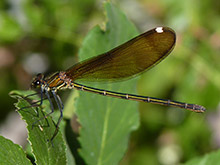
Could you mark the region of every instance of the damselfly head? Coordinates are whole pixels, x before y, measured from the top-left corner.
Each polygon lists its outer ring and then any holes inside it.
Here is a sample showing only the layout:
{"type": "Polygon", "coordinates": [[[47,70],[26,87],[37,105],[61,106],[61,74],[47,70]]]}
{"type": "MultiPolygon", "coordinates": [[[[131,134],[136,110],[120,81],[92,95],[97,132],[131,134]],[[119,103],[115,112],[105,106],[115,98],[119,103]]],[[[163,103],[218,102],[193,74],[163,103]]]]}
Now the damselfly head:
{"type": "Polygon", "coordinates": [[[40,73],[36,75],[36,78],[35,76],[31,84],[31,89],[33,89],[40,88],[42,84],[44,77],[44,75],[40,73]]]}

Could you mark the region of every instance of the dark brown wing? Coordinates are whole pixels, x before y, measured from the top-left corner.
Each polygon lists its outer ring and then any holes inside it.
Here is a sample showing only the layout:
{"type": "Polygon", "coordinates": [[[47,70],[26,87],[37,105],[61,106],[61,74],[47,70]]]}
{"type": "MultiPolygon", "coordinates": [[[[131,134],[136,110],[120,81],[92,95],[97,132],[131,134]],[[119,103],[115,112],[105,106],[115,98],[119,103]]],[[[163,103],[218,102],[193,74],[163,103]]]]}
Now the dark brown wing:
{"type": "Polygon", "coordinates": [[[109,80],[113,81],[120,80],[124,78],[129,78],[138,74],[152,67],[157,64],[165,58],[172,50],[175,44],[176,38],[175,32],[171,28],[158,27],[142,34],[119,46],[105,53],[95,57],[89,59],[79,63],[70,68],[66,72],[67,76],[71,77],[73,80],[84,79],[91,81],[98,81],[102,80],[106,81],[109,80]]]}

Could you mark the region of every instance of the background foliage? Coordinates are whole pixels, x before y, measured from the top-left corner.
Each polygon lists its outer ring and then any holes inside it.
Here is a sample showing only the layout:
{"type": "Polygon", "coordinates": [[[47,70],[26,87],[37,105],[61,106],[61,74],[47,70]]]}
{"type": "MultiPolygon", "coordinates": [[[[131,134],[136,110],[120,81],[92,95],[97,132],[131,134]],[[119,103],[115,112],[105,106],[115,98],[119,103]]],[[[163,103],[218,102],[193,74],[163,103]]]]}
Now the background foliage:
{"type": "MultiPolygon", "coordinates": [[[[115,2],[137,26],[140,32],[146,31],[156,26],[167,26],[173,28],[177,33],[177,44],[173,52],[166,60],[156,67],[141,76],[138,82],[137,89],[137,94],[154,96],[204,105],[207,109],[206,114],[197,114],[172,108],[154,105],[139,103],[140,121],[140,128],[131,135],[129,144],[129,148],[121,164],[167,164],[172,163],[185,162],[190,159],[205,154],[220,147],[219,124],[220,77],[219,60],[220,41],[219,16],[220,6],[219,1],[215,0],[194,1],[188,0],[183,1],[143,0],[131,1],[125,0],[115,2]]],[[[8,115],[14,111],[13,100],[9,98],[8,93],[14,89],[27,89],[34,74],[40,72],[49,72],[66,69],[77,61],[77,53],[82,44],[82,40],[91,28],[97,24],[102,24],[104,18],[102,1],[87,0],[83,1],[56,1],[52,0],[40,1],[29,0],[15,1],[10,1],[4,0],[0,2],[0,72],[1,76],[0,85],[1,115],[1,134],[4,135],[3,130],[8,127],[4,124],[8,115]]],[[[67,98],[68,92],[64,92],[62,98],[67,98]]],[[[13,137],[19,137],[15,133],[13,137]]],[[[15,120],[11,119],[10,124],[15,120]]],[[[14,127],[19,124],[14,123],[14,127]]]]}

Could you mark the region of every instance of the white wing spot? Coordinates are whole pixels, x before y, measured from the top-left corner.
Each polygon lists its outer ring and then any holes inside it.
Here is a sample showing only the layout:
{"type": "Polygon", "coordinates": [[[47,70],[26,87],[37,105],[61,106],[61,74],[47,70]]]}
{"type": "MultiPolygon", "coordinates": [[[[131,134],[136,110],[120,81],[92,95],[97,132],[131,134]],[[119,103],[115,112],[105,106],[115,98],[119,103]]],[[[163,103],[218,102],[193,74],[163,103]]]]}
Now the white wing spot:
{"type": "Polygon", "coordinates": [[[164,32],[163,27],[158,27],[154,30],[158,33],[163,33],[164,32]]]}

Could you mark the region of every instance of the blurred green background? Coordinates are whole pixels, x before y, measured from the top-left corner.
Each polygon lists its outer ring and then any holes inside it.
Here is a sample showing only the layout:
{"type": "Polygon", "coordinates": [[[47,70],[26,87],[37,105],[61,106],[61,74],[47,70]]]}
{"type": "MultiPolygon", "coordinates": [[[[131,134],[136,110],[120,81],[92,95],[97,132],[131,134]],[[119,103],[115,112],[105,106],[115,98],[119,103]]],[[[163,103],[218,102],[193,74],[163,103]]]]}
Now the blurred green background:
{"type": "MultiPolygon", "coordinates": [[[[203,155],[220,147],[220,104],[220,1],[216,0],[205,0],[201,1],[191,0],[180,1],[172,0],[115,0],[114,3],[132,20],[141,33],[157,26],[168,26],[175,30],[177,34],[177,43],[175,48],[169,57],[157,66],[141,76],[137,85],[137,93],[143,95],[164,98],[168,98],[179,101],[200,104],[206,107],[208,111],[203,114],[199,114],[178,109],[142,103],[139,104],[139,108],[141,121],[140,128],[136,131],[132,133],[128,151],[121,163],[122,165],[131,164],[175,164],[186,161],[197,156],[203,155]]],[[[16,121],[8,117],[15,109],[13,103],[16,102],[7,95],[11,90],[18,89],[28,89],[31,79],[36,73],[43,72],[47,73],[65,69],[77,62],[77,52],[84,38],[89,30],[97,24],[102,25],[105,18],[102,0],[67,0],[63,1],[53,0],[0,0],[0,85],[1,119],[0,134],[4,136],[9,130],[7,125],[16,121]]],[[[13,134],[17,139],[18,135],[13,134]]],[[[17,123],[14,123],[15,128],[17,123]]]]}

